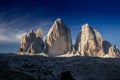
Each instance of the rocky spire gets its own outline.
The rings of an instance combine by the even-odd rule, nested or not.
[[[44,50],[43,36],[42,30],[40,27],[36,32],[35,34],[31,28],[29,32],[29,33],[22,37],[20,48],[20,52],[31,54],[39,53],[43,52],[43,49],[49,56],[53,56],[64,55],[62,54],[67,55],[64,53],[71,53],[71,51],[76,52],[77,55],[87,56],[108,57],[120,57],[120,53],[119,49],[115,46],[113,46],[107,41],[103,41],[101,34],[88,24],[87,23],[82,26],[82,29],[78,35],[76,40],[75,47],[73,47],[72,42],[71,36],[71,32],[70,30],[64,23],[61,19],[56,19],[54,23],[50,29],[46,37],[45,42],[45,48]]]
[[[35,33],[34,33],[32,29],[30,29],[30,31],[27,35],[23,36],[21,41],[20,52],[27,53],[28,54],[32,54],[41,53],[42,52],[44,48],[44,44],[42,38],[42,29],[38,29],[35,35]]]
[[[36,32],[36,37],[42,38],[43,37],[42,28],[39,28]]]
[[[30,29],[29,33],[34,33],[33,30],[34,29]]]
[[[56,55],[60,55],[66,53],[67,51],[71,51],[72,49],[72,42],[70,29],[65,25],[61,19],[56,19],[54,23],[50,29],[46,37],[46,42],[45,40],[46,46],[46,51],[47,51],[49,55],[54,55],[52,56]]]
[[[99,32],[98,32],[89,25],[86,23],[86,24],[82,26],[82,30],[77,37],[75,46],[76,52],[77,50],[80,54],[81,53],[82,56],[95,56],[100,55],[98,56],[103,56],[104,52],[102,46],[102,40],[103,42],[102,37]]]

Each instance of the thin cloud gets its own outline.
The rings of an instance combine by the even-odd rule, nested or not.
[[[3,23],[0,23],[0,43],[4,44],[11,43],[20,43],[20,41],[23,35],[27,34],[30,28],[31,30],[31,28],[34,29],[35,32],[38,28],[42,28],[43,30],[43,37],[45,40],[45,35],[46,35],[50,27],[52,22],[48,20],[44,20],[40,21],[35,24],[31,24],[31,26],[29,27],[24,26],[27,25],[29,26],[29,23],[25,22],[23,23],[26,24],[21,26],[23,27],[19,27],[22,19],[17,19],[13,20],[9,22],[8,23],[2,20],[0,21]]]
[[[4,44],[9,43],[20,43],[20,40],[22,36],[26,34],[26,32],[14,29],[10,28],[9,29],[5,28],[0,28],[0,43]]]
[[[27,34],[30,28],[26,28],[26,30],[18,28],[12,28],[12,24],[11,26],[10,24],[11,27],[6,27],[4,26],[9,26],[9,23],[8,24],[4,23],[6,24],[0,24],[1,25],[0,30],[0,43],[6,43],[4,44],[9,43],[20,43],[20,41],[23,35]],[[45,39],[45,36],[47,33],[50,27],[51,22],[47,21],[49,22],[40,22],[39,24],[35,25],[33,25],[35,26],[31,28],[34,29],[35,33],[38,28],[42,28],[43,30],[43,36]]]
[[[13,8],[6,11],[5,9],[2,13],[1,11],[3,10],[0,11],[0,44],[3,43],[1,44],[12,43],[20,43],[21,37],[27,33],[28,33],[29,29],[31,29],[32,28],[35,32],[38,28],[42,28],[43,30],[43,37],[45,40],[45,37],[49,29],[52,25],[53,22],[52,19],[48,19],[50,18],[46,15],[45,14],[49,12],[46,12],[50,10],[49,9],[43,8],[35,8],[34,10],[34,8],[27,11],[26,11],[23,9],[15,8]],[[43,14],[46,17],[42,17]],[[37,10],[37,14],[36,12]]]

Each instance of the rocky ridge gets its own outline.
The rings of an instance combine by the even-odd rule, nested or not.
[[[43,52],[44,49],[44,45],[42,37],[43,36],[42,31],[42,29],[38,29],[35,34],[32,29],[31,29],[29,33],[22,37],[20,48],[18,54],[34,54]]]
[[[59,56],[63,55],[64,57],[66,54],[67,58],[69,55],[72,56],[86,56],[103,57],[120,57],[120,53],[119,49],[115,46],[112,46],[108,41],[104,41],[100,33],[88,24],[84,24],[82,27],[82,29],[78,35],[76,41],[75,45],[73,46],[72,42],[71,33],[70,29],[69,29],[61,19],[56,19],[54,23],[48,32],[44,43],[42,37],[43,37],[42,30],[43,29],[38,29],[36,33],[33,32],[33,30],[30,30],[30,31],[27,35],[23,36],[23,37],[21,41],[21,45],[20,47],[19,54],[28,53],[26,54],[31,54],[42,53],[44,51],[45,54],[49,56]]]

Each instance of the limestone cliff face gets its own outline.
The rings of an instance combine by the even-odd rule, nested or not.
[[[66,53],[67,51],[71,51],[72,49],[72,42],[70,29],[65,25],[61,19],[56,19],[54,23],[50,29],[46,37],[45,43],[46,45],[46,52],[50,55],[60,55]]]
[[[77,37],[75,47],[76,51],[77,51],[83,56],[103,56],[104,54],[103,48],[102,45],[103,41],[102,37],[99,32],[98,32],[90,26],[87,24],[86,24],[82,26],[82,30]]]
[[[27,35],[23,36],[21,41],[20,52],[27,53],[28,54],[32,54],[41,53],[43,51],[44,47],[42,36],[42,29],[38,29],[36,33],[33,32],[33,30],[30,30],[30,31]]]

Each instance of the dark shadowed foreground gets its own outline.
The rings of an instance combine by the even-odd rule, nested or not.
[[[72,57],[47,57],[36,55],[32,56],[34,55],[29,56],[27,55],[6,54],[0,54],[0,80],[120,80],[120,59],[118,58],[105,58],[87,57],[78,57],[80,56]]]

